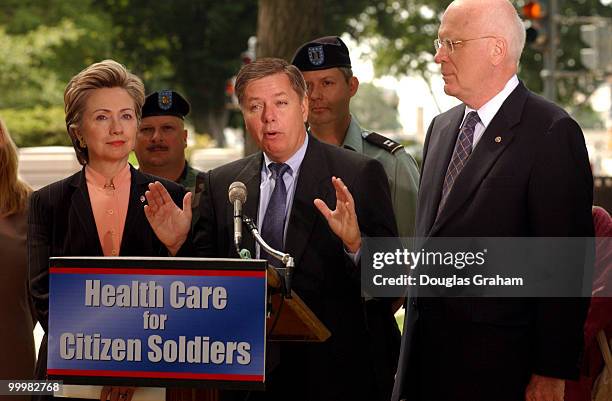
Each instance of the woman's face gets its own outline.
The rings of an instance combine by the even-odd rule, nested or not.
[[[76,134],[82,136],[87,147],[89,158],[89,164],[96,164],[100,162],[116,162],[127,159],[134,146],[135,137],[137,130],[137,121],[134,100],[124,88],[114,87],[116,88],[103,88],[92,90],[86,101],[85,109],[82,116],[80,127]]]

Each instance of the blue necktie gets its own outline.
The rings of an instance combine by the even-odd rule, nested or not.
[[[449,193],[457,177],[462,170],[472,152],[473,137],[476,124],[481,121],[476,111],[471,111],[466,117],[459,134],[450,163],[448,167],[443,185],[442,195],[438,210],[438,215],[439,215],[447,199]]]
[[[275,180],[275,185],[266,210],[261,230],[261,234],[264,240],[273,248],[280,251],[284,251],[284,229],[286,214],[287,190],[283,178],[284,174],[290,169],[289,165],[282,163],[272,163],[268,166],[272,174],[272,179]],[[269,263],[277,267],[281,267],[281,262],[269,255],[262,249],[260,253],[260,258],[269,260]]]

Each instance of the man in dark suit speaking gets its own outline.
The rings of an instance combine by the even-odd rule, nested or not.
[[[243,210],[246,215],[257,219],[259,228],[265,240],[274,247],[289,253],[296,259],[293,288],[333,334],[322,344],[285,344],[280,347],[279,364],[267,377],[266,394],[252,394],[250,398],[305,400],[378,400],[371,364],[370,340],[364,317],[364,304],[360,293],[359,266],[356,262],[361,243],[361,236],[397,236],[397,231],[385,172],[379,162],[347,150],[328,145],[307,134],[304,124],[308,115],[308,99],[304,79],[297,68],[279,59],[260,59],[242,68],[236,79],[236,91],[247,129],[263,151],[214,170],[208,174],[201,206],[201,217],[195,228],[195,244],[200,255],[235,257],[232,220],[233,207],[227,200],[228,186],[235,181],[242,181],[248,189],[248,198]],[[256,248],[252,236],[247,235],[242,246],[263,258],[267,257]],[[387,319],[393,319],[390,303],[385,311]]]
[[[592,200],[592,176],[581,128],[564,110],[527,90],[515,75],[525,40],[524,27],[512,4],[505,0],[458,0],[451,3],[444,13],[435,43],[435,62],[440,64],[446,93],[461,100],[462,104],[438,116],[432,121],[426,137],[418,200],[416,233],[421,237],[593,237],[593,228],[590,215]],[[563,399],[564,379],[577,378],[582,342],[582,328],[588,304],[587,299],[495,299],[413,298],[409,303],[393,400],[470,401],[559,401]]]
[[[281,59],[260,59],[243,67],[237,77],[235,87],[247,129],[263,151],[212,170],[207,174],[200,204],[200,217],[194,228],[194,240],[198,256],[215,257],[238,257],[234,243],[233,207],[228,200],[228,188],[235,180],[244,183],[249,193],[242,213],[256,220],[263,238],[273,247],[288,253],[295,259],[292,287],[331,332],[331,337],[323,343],[284,343],[270,359],[277,366],[266,374],[266,392],[249,394],[249,400],[378,400],[391,389],[378,389],[373,370],[373,341],[391,341],[395,332],[383,338],[372,339],[365,318],[365,302],[361,295],[359,257],[362,237],[396,237],[397,233],[387,179],[382,165],[375,160],[351,151],[326,144],[307,134],[304,124],[308,115],[307,85],[298,69]],[[244,233],[241,247],[249,250],[250,254],[277,263],[256,245],[251,233]],[[382,315],[378,320],[389,331],[394,325],[391,302],[385,307],[377,308]],[[394,354],[390,344],[387,348],[389,356]]]

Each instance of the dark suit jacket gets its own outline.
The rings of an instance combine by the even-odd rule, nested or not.
[[[78,173],[42,188],[31,195],[28,225],[28,259],[31,293],[39,321],[45,333],[39,352],[36,370],[36,377],[42,379],[46,377],[47,359],[47,348],[49,280],[49,257],[74,256],[103,256],[101,247],[89,198],[84,169]],[[119,256],[168,256],[168,251],[155,235],[146,218],[141,198],[148,189],[148,184],[157,180],[164,184],[176,204],[182,207],[182,199],[185,193],[185,189],[175,183],[142,173],[131,167],[131,184],[128,208]]]
[[[583,136],[579,126],[561,108],[530,92],[521,83],[508,97],[488,127],[456,180],[445,205],[436,220],[443,182],[466,106],[460,105],[438,116],[432,121],[426,137],[417,212],[417,237],[593,237],[593,227],[590,215],[592,200],[592,177]],[[588,300],[564,299],[497,299],[421,298],[409,302],[393,399],[474,401],[481,400],[523,400],[525,387],[532,374],[563,378],[577,377],[582,344],[582,331]]]
[[[27,233],[27,210],[0,218],[0,253],[2,257],[0,272],[0,291],[2,298],[0,305],[0,313],[2,323],[7,329],[0,331],[0,379],[33,379],[35,362],[33,331],[36,320],[30,299],[28,287],[26,239]],[[19,400],[20,396],[6,396],[0,397],[2,401]]]
[[[301,166],[287,228],[285,251],[294,256],[296,265],[292,287],[332,333],[331,338],[322,344],[281,344],[280,365],[268,375],[265,394],[252,394],[250,399],[333,400],[376,400],[385,397],[377,387],[371,349],[373,345],[364,316],[365,308],[360,289],[360,271],[346,255],[341,241],[331,230],[326,221],[313,204],[315,197],[324,200],[329,207],[335,208],[335,194],[331,182],[332,175],[342,178],[354,197],[359,224],[364,236],[394,237],[397,232],[386,176],[379,162],[351,151],[328,145],[310,137],[308,147]],[[263,156],[261,152],[248,157],[215,169],[208,173],[201,205],[201,217],[194,229],[195,243],[199,256],[236,257],[233,242],[232,207],[228,201],[228,186],[235,181],[242,181],[248,189],[248,198],[243,208],[245,215],[257,218]],[[394,364],[392,352],[399,347],[399,334],[388,302],[378,308],[380,324],[384,325],[386,337],[375,340],[385,344],[380,356],[387,358],[387,369]],[[242,245],[255,255],[255,239],[249,233],[244,236]],[[390,392],[393,372],[389,371],[387,398]]]

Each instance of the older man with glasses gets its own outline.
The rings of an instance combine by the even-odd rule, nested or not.
[[[425,143],[417,208],[416,237],[593,237],[593,227],[590,214],[592,201],[592,176],[583,135],[577,123],[561,108],[529,91],[517,77],[518,65],[525,41],[524,25],[508,0],[456,0],[446,8],[435,42],[435,62],[440,64],[445,93],[462,101],[460,105],[434,118],[428,130]],[[562,401],[564,396],[564,380],[577,378],[582,344],[582,329],[588,306],[587,299],[520,298],[498,299],[411,297],[406,315],[400,360],[392,400],[447,401]]]

